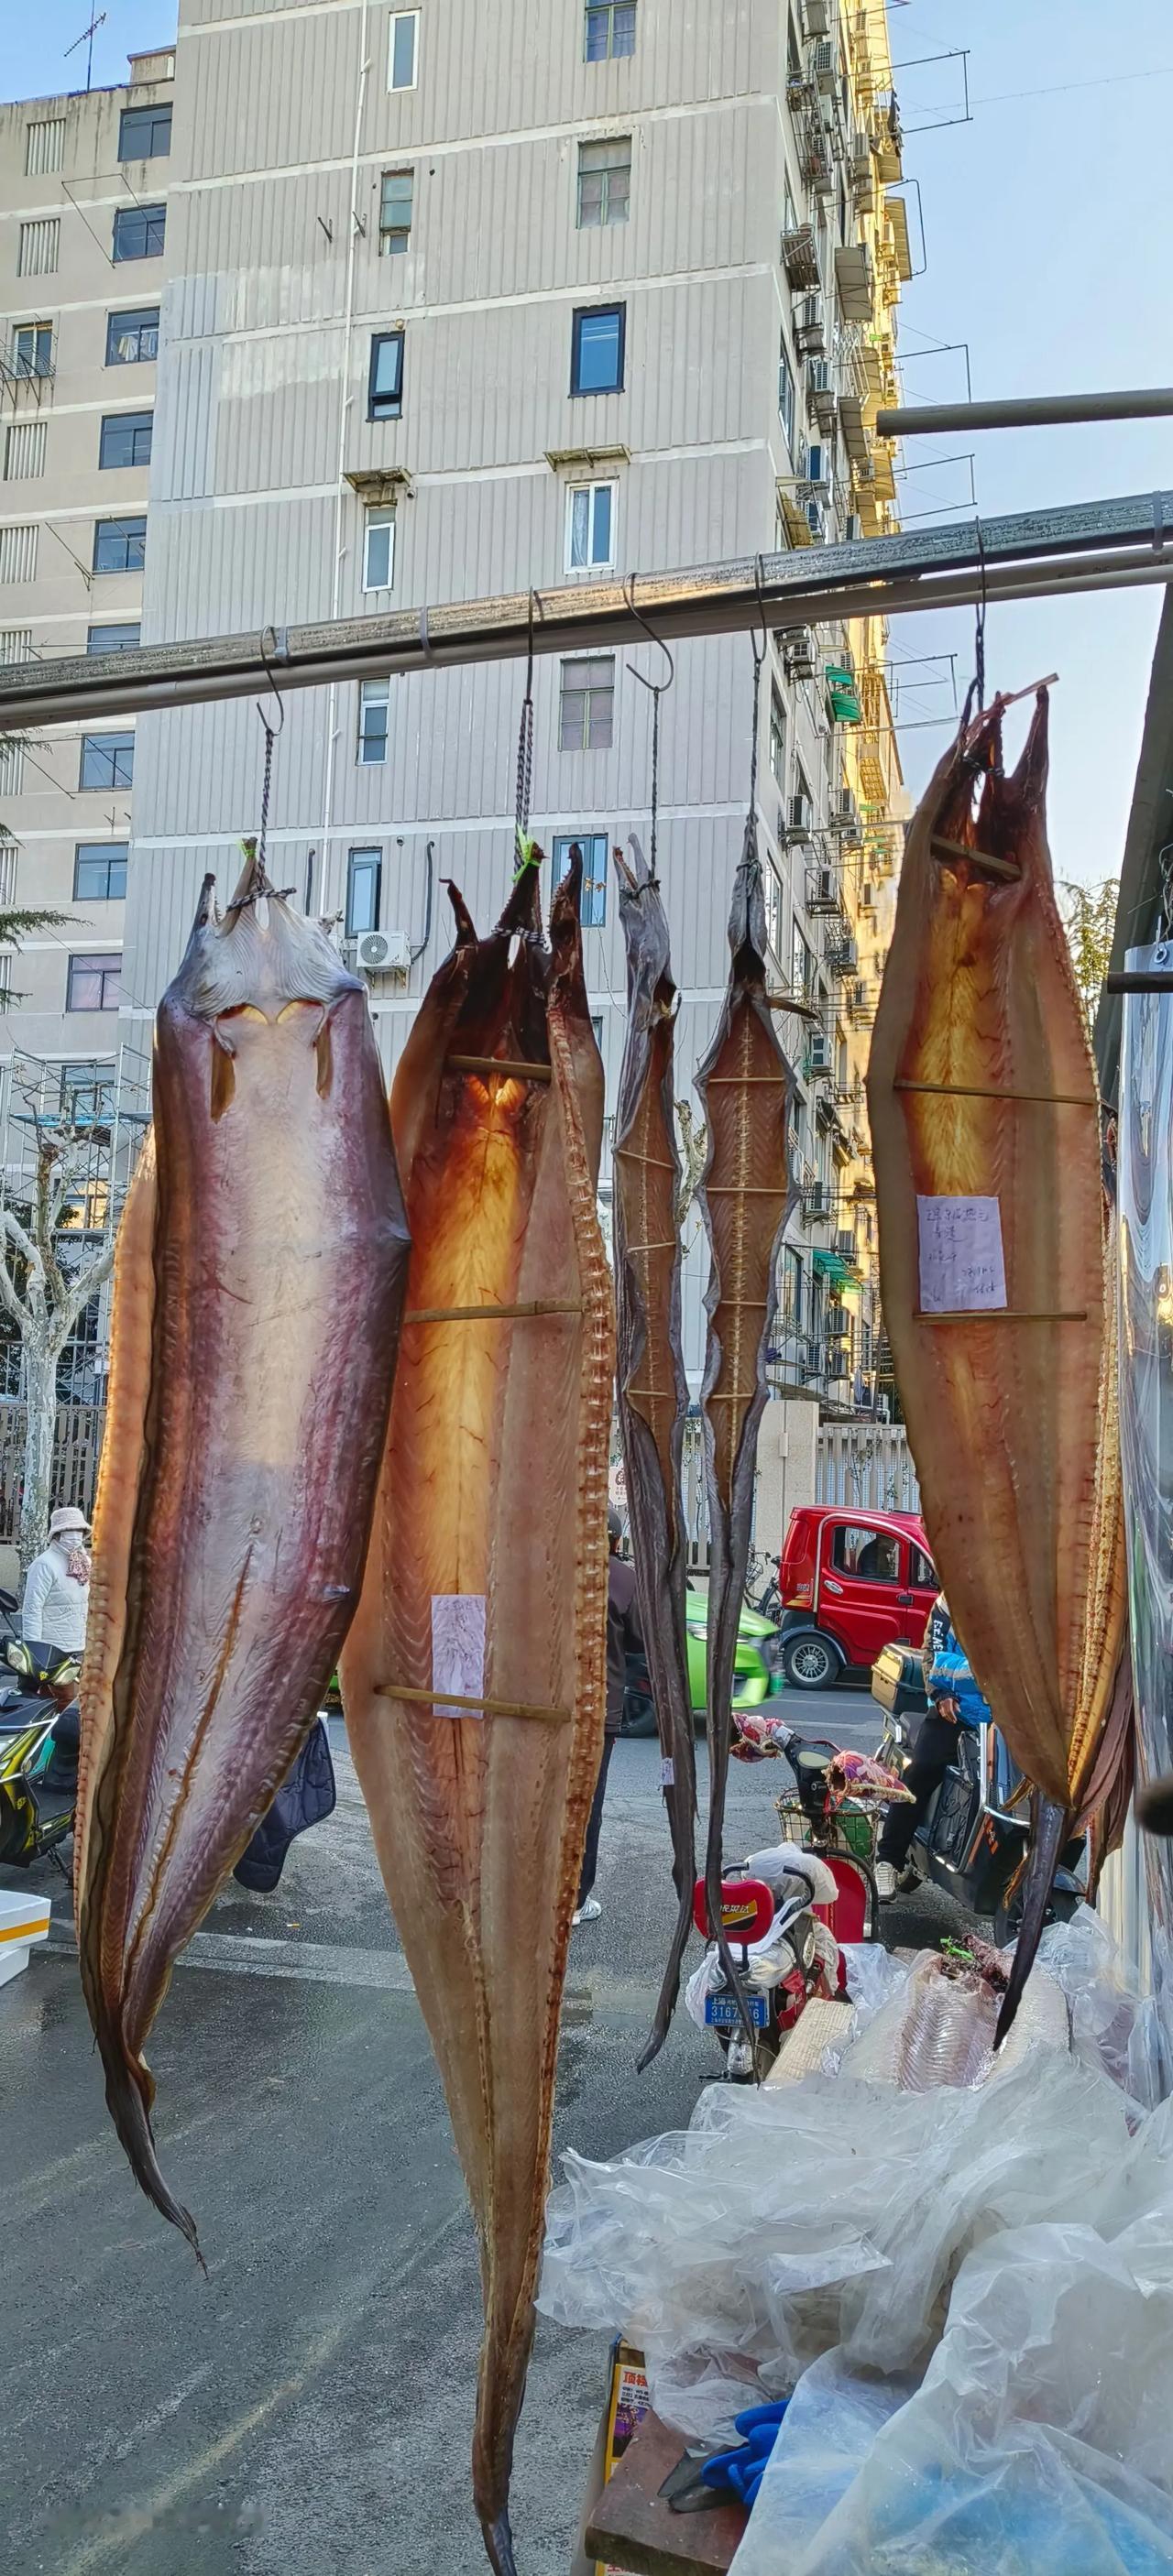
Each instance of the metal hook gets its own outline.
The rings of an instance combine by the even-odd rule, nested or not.
[[[277,723],[271,724],[260,702],[256,702],[257,712],[268,735],[276,736],[283,730],[285,707],[279,684],[266,645],[266,638],[272,635],[274,656],[278,661],[289,662],[288,628],[269,624],[260,632],[259,651],[268,681],[277,705]]]
[[[631,676],[656,696],[673,685],[675,676],[674,657],[666,641],[659,635],[638,605],[635,597],[636,575],[631,575],[625,587],[625,594],[630,612],[644,629],[650,640],[664,654],[668,669],[668,677],[655,684],[631,666]]]
[[[759,552],[755,558],[755,590],[762,623],[762,639],[760,653],[755,636],[751,630],[751,647],[756,668],[760,669],[766,658],[769,645],[769,633],[767,607],[764,594],[764,570],[763,555]]]

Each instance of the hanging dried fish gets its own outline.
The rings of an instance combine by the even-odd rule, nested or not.
[[[154,2085],[142,2053],[178,1953],[254,1833],[306,1736],[359,1596],[380,1461],[406,1271],[407,1241],[382,1077],[364,990],[320,931],[287,909],[247,844],[247,865],[223,920],[207,878],[185,959],[158,1008],[153,1077],[154,1132],[124,1209],[115,1276],[110,1395],[96,1515],[93,1596],[84,1678],[75,1874],[81,1979],[104,2067],[109,2108],[140,2186],[195,2244],[194,2226],[161,2177],[149,2124]]]
[[[627,960],[627,1030],[617,1103],[613,1202],[618,1397],[640,1618],[664,1765],[664,1792],[671,1833],[678,1917],[642,2070],[659,2052],[676,2004],[683,1956],[691,1925],[695,1864],[696,1763],[685,1623],[685,1540],[681,1496],[683,1438],[688,1399],[681,1330],[681,1245],[675,1213],[681,1174],[675,1139],[673,1063],[677,993],[670,973],[669,930],[658,888],[633,837],[633,869],[614,851]]]
[[[606,1498],[614,1361],[611,1287],[595,1199],[602,1133],[603,1077],[583,983],[579,905],[581,866],[574,864],[553,898],[551,961],[536,920],[537,864],[525,865],[497,931],[481,942],[459,901],[457,943],[426,995],[395,1075],[391,1109],[413,1238],[403,1338],[366,1585],[340,1668],[347,1725],[390,1900],[439,2065],[480,2239],[485,2319],[473,2454],[474,2495],[492,2568],[513,2576],[507,2490],[533,2328],[533,2298],[546,2188],[560,2004],[583,1845],[603,1741],[607,1575]]]
[[[707,1296],[708,1334],[702,1397],[711,1552],[708,1633],[709,1816],[705,1875],[709,1918],[752,2045],[753,2035],[734,1965],[721,1925],[720,1890],[725,1795],[731,1742],[733,1669],[747,1570],[756,1463],[756,1437],[767,1396],[765,1352],[777,1304],[780,1237],[798,1198],[787,1150],[795,1080],[778,1040],[766,995],[766,932],[762,872],[752,811],[735,880],[729,931],[731,966],[726,998],[712,1045],[695,1082],[708,1123],[709,1151],[698,1193],[712,1256]]]
[[[973,1669],[1018,1762],[1039,1792],[1024,1922],[1002,2025],[1008,2029],[1033,1953],[1056,1860],[1094,1762],[1119,1657],[1123,1601],[1114,1351],[1108,1322],[1098,1100],[1088,1034],[1055,897],[1044,828],[1048,705],[1043,691],[1015,773],[1002,774],[1000,707],[961,734],[939,765],[911,827],[870,1059],[868,1095],[877,1189],[883,1309],[935,1559]]]

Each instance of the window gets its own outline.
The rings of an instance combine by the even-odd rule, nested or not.
[[[798,218],[788,175],[784,181],[783,236],[789,236],[798,230]]]
[[[393,255],[406,252],[409,247],[413,212],[413,170],[384,171],[381,181],[379,247],[381,255]]]
[[[579,148],[577,221],[580,228],[597,227],[628,221],[632,154],[631,136],[625,136],[606,141],[581,143]]]
[[[105,362],[107,366],[154,360],[158,352],[159,306],[110,312],[108,317]]]
[[[783,1256],[782,1291],[782,1314],[784,1326],[792,1333],[801,1333],[803,1326],[803,1259],[802,1254],[786,1246]]]
[[[911,1581],[914,1588],[931,1590],[935,1593],[938,1588],[938,1579],[932,1562],[914,1541],[911,1547]],[[865,1369],[870,1363],[870,1327],[864,1325]]]
[[[115,263],[162,255],[164,248],[166,210],[164,204],[148,205],[135,205],[115,210],[113,233],[113,259]]]
[[[363,590],[389,589],[393,584],[395,545],[396,515],[394,505],[368,508],[365,521],[363,569]]]
[[[900,1579],[900,1552],[898,1540],[893,1536],[865,1525],[856,1527],[844,1524],[835,1529],[832,1551],[832,1562],[837,1570],[868,1580],[898,1583]]]
[[[372,419],[397,418],[401,415],[404,347],[404,331],[399,331],[372,336],[368,391],[368,417]]]
[[[567,498],[566,565],[567,570],[610,567],[614,564],[615,484],[609,481],[569,487]]]
[[[12,362],[14,374],[24,378],[50,378],[53,372],[53,330],[50,322],[35,322],[18,326],[14,329],[12,344]]]
[[[611,747],[613,735],[614,684],[614,656],[585,660],[565,660],[561,665],[559,732],[560,750],[583,750]]]
[[[75,848],[73,900],[112,900],[124,898],[126,893],[128,846],[127,842],[79,843]]]
[[[779,352],[778,391],[778,410],[788,445],[793,453],[795,426],[795,382],[787,351],[784,337],[781,338]]]
[[[772,865],[768,859],[763,863],[763,898],[768,946],[774,956],[780,956],[782,903],[780,882]]]
[[[596,1043],[601,1053],[603,1044],[603,1019],[601,1014],[591,1014],[591,1028]]]
[[[146,464],[150,461],[153,414],[149,411],[104,416],[101,422],[99,461],[100,469],[122,468]]]
[[[137,160],[169,154],[171,146],[172,108],[169,103],[124,109],[120,115],[119,161]]]
[[[417,80],[419,10],[392,13],[390,21],[388,67],[388,88],[392,91],[414,90]]]
[[[117,954],[72,954],[68,961],[66,1010],[71,1011],[117,1011],[119,1007],[121,956]]]
[[[625,343],[625,305],[576,310],[573,316],[571,395],[623,390]]]
[[[809,998],[813,992],[815,962],[813,950],[795,919],[792,936],[791,989],[793,996]]]
[[[139,646],[141,633],[140,624],[136,621],[90,625],[87,640],[87,652],[93,654],[134,649]]]
[[[117,1088],[112,1064],[91,1058],[87,1061],[72,1061],[62,1064],[60,1070],[60,1107],[63,1115],[76,1123],[88,1118],[107,1122],[115,1115]]]
[[[20,276],[40,276],[56,273],[59,261],[60,217],[49,217],[22,223],[19,230],[17,271]]]
[[[580,921],[583,927],[600,927],[605,924],[606,910],[608,844],[607,835],[574,834],[555,838],[553,842],[553,884],[557,885],[569,871],[572,848],[576,846],[581,850],[583,862],[583,878],[580,897]]]
[[[360,683],[357,752],[359,765],[380,765],[386,762],[389,718],[389,680],[372,680]]]
[[[346,935],[355,936],[378,930],[380,918],[382,857],[381,850],[376,848],[352,849],[349,853],[345,923]]]
[[[95,526],[93,569],[95,573],[112,573],[142,570],[145,556],[146,519],[145,515],[99,520]]]
[[[9,584],[20,583],[33,580],[36,574],[38,529],[36,524],[0,526],[0,583]]]
[[[47,422],[43,420],[15,422],[6,432],[4,458],[4,476],[6,480],[35,479],[42,475],[45,469],[47,438]]]
[[[788,14],[787,31],[787,62],[788,78],[799,81],[802,77],[802,59],[793,12]]]
[[[784,787],[786,743],[786,719],[783,701],[777,687],[773,685],[771,693],[769,748],[770,764],[774,777],[780,788]]]
[[[629,56],[635,52],[636,0],[586,0],[584,53],[587,62]]]
[[[132,731],[86,735],[82,737],[79,784],[81,789],[127,788],[133,783],[134,735]]]
[[[66,122],[63,117],[27,123],[26,129],[26,146],[25,175],[42,175],[63,170]]]

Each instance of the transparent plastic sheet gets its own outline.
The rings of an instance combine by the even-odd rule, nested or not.
[[[946,2332],[918,2390],[858,2379],[841,2352],[827,2357],[799,2383],[731,2576],[854,2576],[865,2567],[874,2576],[975,2576],[1154,2576],[1173,2565],[1173,2203],[1165,2196],[1113,2241],[1079,2223],[1040,2225],[1000,2235],[968,2255],[954,2286]]]
[[[950,2284],[966,2253],[994,2232],[1068,2212],[1083,2217],[1102,2178],[1126,2157],[1129,2135],[1123,2096],[1107,2078],[1056,2049],[1034,2048],[996,2084],[915,2094],[822,2074],[762,2091],[713,2086],[701,2097],[690,2131],[655,2140],[606,2165],[565,2155],[566,2182],[550,2196],[539,2307],[560,2323],[630,2333],[647,2355],[653,2402],[666,2419],[690,2437],[724,2439],[739,2408],[786,2394],[809,2363],[839,2343],[851,2364],[887,2373],[923,2366],[942,2327]]]
[[[1156,2003],[1142,1992],[1134,1969],[1093,1908],[1082,1904],[1068,1922],[1051,1925],[1042,1935],[1036,1962],[1061,1988],[1069,2004],[1072,2046],[1085,2063],[1102,2068],[1142,2110],[1154,2109],[1162,2094],[1161,2041]]]

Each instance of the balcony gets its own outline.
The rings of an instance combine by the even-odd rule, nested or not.
[[[846,319],[865,322],[871,319],[874,306],[874,279],[870,254],[865,243],[840,245],[835,252],[835,268],[840,303]]]
[[[824,667],[828,707],[832,722],[856,725],[862,721],[862,711],[857,689],[854,670],[830,662]]]
[[[780,252],[782,265],[791,288],[797,292],[817,291],[822,283],[814,228],[808,223],[781,235]]]
[[[886,208],[891,237],[893,255],[898,275],[902,282],[909,282],[913,276],[907,208],[903,199],[890,194],[886,199]]]
[[[903,176],[901,123],[896,95],[893,90],[877,102],[877,119],[874,142],[879,178],[887,184],[898,182]]]
[[[874,211],[876,199],[876,185],[874,159],[870,135],[858,131],[853,138],[849,153],[849,173],[853,202],[858,213],[865,214]]]
[[[808,518],[806,504],[799,487],[792,482],[780,481],[777,488],[778,511],[785,529],[788,544],[792,547],[808,547],[815,541]]]

